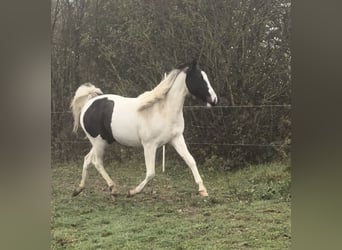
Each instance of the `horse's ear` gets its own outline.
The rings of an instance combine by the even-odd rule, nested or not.
[[[193,70],[197,68],[197,60],[194,58],[191,64],[190,69]]]

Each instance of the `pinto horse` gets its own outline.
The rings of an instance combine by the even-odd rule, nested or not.
[[[88,83],[80,86],[77,90],[71,104],[74,121],[73,131],[76,132],[80,124],[92,145],[90,152],[84,158],[82,177],[80,184],[73,192],[74,197],[84,190],[88,167],[93,164],[105,180],[112,195],[117,195],[116,185],[103,167],[103,158],[105,147],[115,141],[124,145],[136,147],[143,146],[146,168],[146,178],[137,186],[128,192],[129,196],[139,193],[155,175],[155,157],[157,148],[170,143],[184,160],[191,170],[198,187],[198,193],[202,196],[209,196],[197,168],[196,162],[188,150],[183,136],[184,126],[183,107],[186,96],[190,94],[206,102],[209,107],[218,103],[218,99],[209,81],[207,74],[198,67],[197,61],[188,64],[184,64],[174,69],[152,90],[144,93],[135,98],[131,98],[108,94],[103,94],[101,90]]]

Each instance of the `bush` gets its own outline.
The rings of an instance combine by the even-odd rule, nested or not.
[[[207,73],[222,105],[248,105],[289,104],[291,92],[290,13],[290,0],[263,1],[207,0],[193,1],[176,0],[140,1],[121,0],[113,1],[88,1],[84,0],[66,1],[52,1],[52,54],[51,65],[52,69],[51,102],[52,112],[67,111],[72,97],[79,85],[85,82],[92,82],[106,93],[113,93],[134,97],[156,85],[161,79],[165,71],[171,70],[177,64],[197,58],[201,66]],[[291,125],[288,108],[242,108],[244,109],[185,110],[186,125],[185,136],[190,143],[205,142],[219,144],[281,144],[285,147],[234,147],[212,145],[206,146],[193,144],[200,163],[214,155],[224,158],[226,168],[252,163],[261,163],[287,156],[289,152],[288,144]],[[52,144],[53,160],[62,161],[77,157],[87,151],[87,144],[74,144],[75,137],[70,133],[72,121],[69,113],[52,113]],[[199,104],[191,100],[187,100],[186,105]]]

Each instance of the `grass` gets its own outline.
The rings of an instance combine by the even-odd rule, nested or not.
[[[144,177],[145,170],[143,163],[119,164],[111,164],[105,167],[109,174],[120,186],[120,195],[113,200],[110,196],[104,181],[93,167],[91,168],[86,188],[79,196],[71,198],[71,194],[81,178],[81,165],[61,165],[52,167],[52,194],[51,207],[52,211],[51,226],[51,249],[119,249],[289,249],[291,240],[290,229],[290,170],[287,164],[275,164],[253,166],[231,172],[224,172],[213,168],[199,169],[209,193],[209,198],[203,198],[196,196],[196,187],[190,171],[183,164],[167,162],[166,173],[162,173],[158,165],[155,180],[144,189],[142,193],[130,198],[126,197],[127,190],[138,184]]]

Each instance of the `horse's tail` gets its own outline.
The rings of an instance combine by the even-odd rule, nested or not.
[[[103,93],[100,89],[89,83],[88,83],[81,85],[76,91],[75,95],[72,100],[70,106],[70,107],[72,111],[74,121],[73,124],[73,132],[77,133],[76,132],[79,126],[81,109],[88,100],[98,95],[104,94]]]

